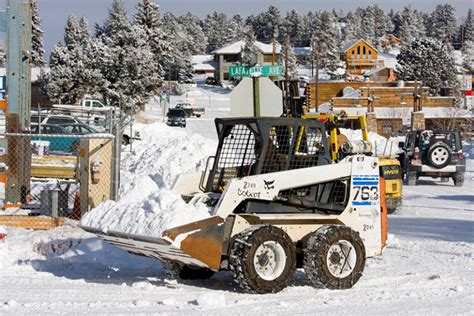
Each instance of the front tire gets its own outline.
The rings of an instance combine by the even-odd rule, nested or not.
[[[464,180],[464,173],[456,173],[453,177],[454,185],[459,187],[463,186]]]
[[[123,135],[122,138],[122,145],[126,146],[129,145],[130,141],[129,137],[125,135]]]
[[[236,236],[232,245],[229,260],[229,267],[233,274],[234,280],[245,291],[249,293],[275,293],[280,291],[287,286],[293,275],[296,269],[296,248],[289,236],[281,229],[277,227],[269,225],[256,225],[245,230]]]
[[[346,226],[326,225],[314,232],[308,240],[304,253],[304,267],[306,274],[313,286],[320,288],[337,289],[347,289],[352,287],[359,279],[362,275],[365,264],[365,247],[358,233]]]
[[[176,263],[172,262],[163,262],[163,266],[167,275],[172,279],[191,280],[204,279],[208,279],[212,277],[215,273],[214,271],[209,269],[198,267],[186,265],[180,265]]]

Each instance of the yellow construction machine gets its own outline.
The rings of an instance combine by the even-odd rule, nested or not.
[[[329,134],[330,153],[333,161],[339,161],[356,149],[358,153],[363,152],[367,154],[372,154],[372,148],[370,143],[367,123],[365,115],[361,114],[354,114],[350,115],[343,111],[339,113],[306,113],[301,117],[304,119],[313,119],[326,123],[326,128]],[[401,206],[402,200],[402,176],[400,163],[397,159],[387,156],[379,157],[380,174],[384,179],[385,183],[386,201],[388,214],[392,213]],[[362,141],[356,142],[349,142],[346,136],[340,133],[339,127],[353,127],[362,131]]]

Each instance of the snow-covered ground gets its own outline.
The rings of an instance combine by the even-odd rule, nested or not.
[[[33,231],[0,227],[0,236],[4,231],[9,235],[0,242],[0,315],[45,314],[204,314],[208,315],[233,314],[413,314],[417,315],[434,314],[474,314],[474,306],[474,159],[469,159],[464,187],[459,188],[447,183],[425,179],[417,187],[404,187],[403,208],[389,217],[389,235],[388,246],[382,256],[368,259],[363,277],[352,289],[340,291],[315,289],[310,286],[301,270],[296,273],[289,287],[277,294],[257,295],[242,294],[229,273],[218,273],[209,280],[179,283],[167,279],[159,261],[130,255],[81,230],[72,221],[66,226],[47,231]],[[132,150],[125,153],[122,166],[121,200],[101,206],[123,212],[128,209],[138,211],[137,215],[123,219],[143,223],[159,220],[163,225],[149,227],[150,231],[187,221],[198,216],[205,216],[205,210],[187,207],[169,188],[176,174],[202,169],[205,157],[213,153],[216,142],[213,118],[229,114],[228,90],[199,87],[187,95],[193,95],[197,106],[204,106],[207,112],[202,118],[189,120],[186,129],[168,127],[161,123],[162,113],[159,104],[151,102],[142,118],[156,123],[139,125],[144,139],[133,144]],[[183,99],[174,96],[172,101]]]

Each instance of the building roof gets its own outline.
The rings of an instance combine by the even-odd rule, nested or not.
[[[378,52],[378,51],[375,47],[365,40],[363,39],[357,39],[352,41],[347,43],[347,44],[342,47],[341,52],[345,53],[346,52],[354,46],[359,42],[362,41],[369,46],[375,51]]]
[[[238,41],[233,43],[232,43],[225,46],[212,52],[214,54],[239,54],[242,50],[243,46],[244,48],[245,42],[243,41]],[[273,51],[273,45],[271,44],[265,44],[261,42],[257,41],[255,41],[255,46],[257,46],[262,53],[267,54],[271,54]],[[281,50],[281,45],[278,43],[276,43],[275,47],[275,51],[278,55],[279,54]]]

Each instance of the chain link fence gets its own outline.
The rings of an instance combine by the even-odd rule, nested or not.
[[[87,135],[67,134],[57,134],[59,127],[52,125],[45,125],[40,132],[29,134],[8,134],[0,135],[0,189],[0,225],[7,225],[34,228],[49,228],[41,225],[54,226],[58,224],[58,219],[80,219],[82,215],[102,202],[116,197],[119,181],[120,141],[112,134],[91,134]],[[44,223],[39,226],[39,222]]]

